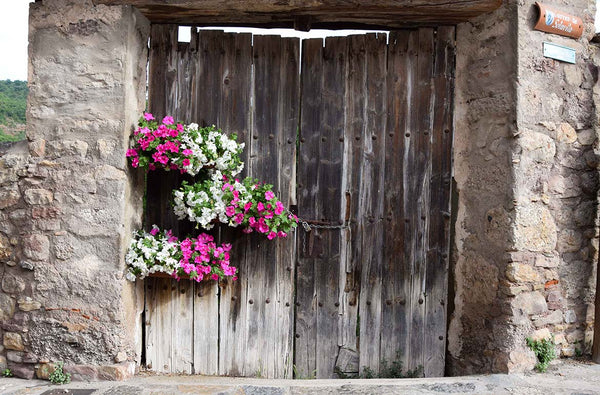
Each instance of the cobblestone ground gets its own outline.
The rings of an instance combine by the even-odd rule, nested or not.
[[[0,395],[127,395],[150,394],[209,394],[238,395],[355,394],[548,394],[568,394],[573,395],[600,394],[600,365],[569,361],[560,361],[551,366],[548,372],[543,374],[531,372],[523,374],[472,376],[418,379],[326,380],[275,380],[195,376],[161,376],[139,375],[127,382],[76,382],[63,386],[53,385],[45,381],[8,378],[0,379]]]

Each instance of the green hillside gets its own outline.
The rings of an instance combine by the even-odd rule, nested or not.
[[[25,137],[25,126],[26,120],[25,116],[26,110],[26,103],[28,90],[26,81],[22,81],[0,80],[0,142],[15,141],[23,140]]]

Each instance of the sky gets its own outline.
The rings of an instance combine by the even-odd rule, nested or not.
[[[27,80],[27,56],[28,34],[28,7],[31,0],[0,0],[0,51],[2,54],[0,61],[0,80],[10,79],[13,80]]]
[[[15,80],[27,80],[27,55],[28,33],[28,4],[34,0],[0,0],[0,50],[3,55],[0,61],[0,80],[8,79]],[[299,35],[304,38],[311,37],[320,37],[327,33],[311,31],[307,34],[301,34],[291,31],[295,35]],[[600,31],[600,4],[596,14],[596,32]],[[273,35],[281,32],[272,31]],[[182,31],[182,36],[187,32]],[[181,37],[182,41],[187,39]]]

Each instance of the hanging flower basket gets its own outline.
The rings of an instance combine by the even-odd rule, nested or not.
[[[125,153],[133,168],[176,170],[193,176],[200,175],[202,179],[193,183],[184,182],[174,193],[174,211],[179,219],[188,219],[204,229],[210,229],[218,222],[234,227],[241,227],[244,233],[256,232],[264,235],[270,240],[285,236],[297,226],[298,218],[287,210],[272,190],[272,186],[250,178],[241,181],[235,177],[243,168],[244,163],[239,159],[245,145],[236,142],[236,135],[228,136],[214,126],[201,128],[196,124],[185,125],[175,122],[171,116],[164,117],[161,123],[157,122],[152,114],[144,113],[139,122],[139,126],[134,132],[132,148]],[[229,265],[229,252],[232,245],[226,244],[217,247],[211,235],[202,234],[195,238],[187,238],[180,241],[168,231],[162,231],[155,225],[151,232],[136,231],[126,257],[128,268],[127,278],[132,281],[149,276],[169,276],[177,279],[187,276],[196,282],[205,279],[220,280],[225,277],[236,279],[236,268]]]

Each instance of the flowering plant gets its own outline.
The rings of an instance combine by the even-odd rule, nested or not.
[[[125,153],[130,159],[132,167],[147,168],[151,171],[161,167],[167,170],[177,170],[194,176],[203,168],[213,168],[234,175],[238,174],[244,167],[239,155],[244,149],[244,143],[237,144],[236,135],[228,136],[214,126],[200,128],[195,122],[185,126],[175,122],[171,116],[164,117],[161,123],[157,122],[152,114],[146,112],[139,120],[139,126],[134,132],[134,146]]]
[[[260,183],[252,178],[247,178],[242,181],[236,179],[232,180],[216,170],[211,178],[191,185],[184,181],[181,187],[174,192],[174,210],[179,219],[187,218],[191,221],[196,222],[205,229],[210,229],[216,220],[234,227],[241,226],[246,234],[255,231],[266,235],[269,240],[279,237],[286,237],[290,230],[297,226],[297,217],[287,211],[272,191],[272,185]]]
[[[191,280],[200,281],[207,277],[217,281],[229,275],[235,280],[236,268],[230,265],[229,258],[230,244],[215,245],[213,236],[202,234],[195,238],[187,238],[180,241],[168,230],[161,230],[154,224],[152,229],[149,233],[144,231],[134,231],[134,237],[130,244],[126,257],[126,262],[128,267],[127,280],[134,281],[136,277],[143,278],[153,273],[160,272],[168,274],[177,279],[187,274]]]

